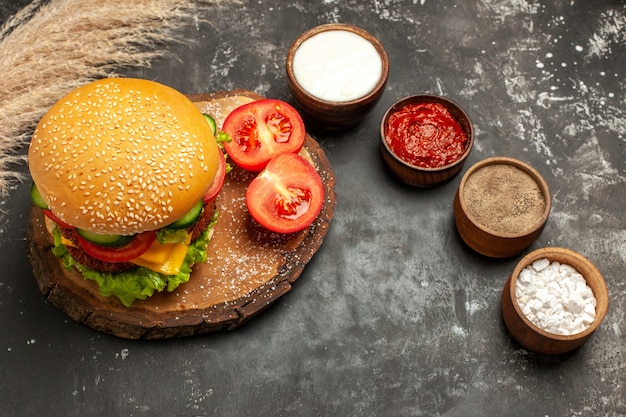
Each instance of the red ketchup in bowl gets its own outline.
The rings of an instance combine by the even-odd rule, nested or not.
[[[410,103],[390,115],[388,119],[385,140],[391,151],[399,158],[411,165],[426,168],[438,168],[451,164],[461,157],[465,151],[468,143],[468,138],[460,125],[444,105],[432,102]]]

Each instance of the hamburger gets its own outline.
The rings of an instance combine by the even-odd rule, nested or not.
[[[205,196],[210,196],[213,189],[219,189],[219,195],[215,202],[215,210],[219,211],[219,220],[211,229],[212,236],[207,252],[207,261],[194,264],[189,281],[171,293],[164,290],[143,301],[136,301],[128,308],[115,297],[103,297],[97,284],[88,280],[74,267],[65,268],[63,258],[56,257],[52,250],[55,246],[53,236],[46,227],[50,222],[42,209],[34,205],[30,208],[26,227],[27,253],[38,288],[47,301],[75,321],[98,331],[124,338],[149,340],[186,336],[236,328],[259,314],[288,292],[322,244],[330,226],[336,202],[334,174],[321,146],[308,134],[300,154],[315,166],[322,178],[325,189],[325,202],[322,210],[310,228],[294,234],[277,234],[254,223],[247,208],[246,196],[247,188],[256,175],[240,168],[233,163],[223,165],[233,168],[225,178],[219,172]],[[264,98],[248,90],[230,90],[187,96],[201,112],[211,115],[217,127],[217,141],[229,139],[221,130],[225,118],[241,105]],[[222,188],[219,178],[224,179]]]
[[[207,120],[189,99],[174,89],[152,81],[128,78],[110,78],[93,82],[78,88],[56,102],[40,120],[33,133],[28,153],[29,168],[32,178],[31,194],[35,205],[44,211],[46,228],[54,240],[53,254],[62,259],[63,267],[77,269],[85,278],[96,282],[103,296],[116,296],[126,306],[164,290],[171,291],[189,280],[194,263],[206,262],[207,250],[218,215],[214,201],[223,181],[225,157]]]

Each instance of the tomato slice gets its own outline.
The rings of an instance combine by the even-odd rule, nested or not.
[[[43,211],[44,215],[48,217],[51,221],[52,220],[60,226],[66,228],[72,227],[72,226],[64,222],[51,211],[52,210],[46,209],[41,210]]]
[[[315,168],[307,161],[299,155],[291,153],[285,153],[272,158],[264,170],[251,181],[246,192],[246,203],[251,216],[260,224],[269,230],[280,233],[293,233],[305,229],[313,222],[321,210],[324,200],[324,189],[322,181]]]
[[[124,246],[120,247],[104,247],[88,241],[76,233],[77,240],[84,251],[91,256],[102,261],[114,263],[123,262],[127,262],[137,258],[148,250],[156,239],[156,232],[150,231],[137,234],[131,242]]]
[[[260,172],[275,155],[282,153],[297,153],[303,145],[306,134],[304,124],[300,115],[292,106],[285,102],[274,99],[263,99],[245,104],[232,111],[224,121],[222,130],[228,134],[232,140],[224,143],[224,147],[233,161],[242,168],[254,172]]]
[[[223,186],[226,174],[226,162],[224,157],[220,154],[217,171],[213,180],[209,188],[205,193],[203,197],[203,201],[205,204],[212,200],[216,198]]]

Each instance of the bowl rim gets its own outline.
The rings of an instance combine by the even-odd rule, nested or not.
[[[286,61],[286,70],[289,81],[298,89],[301,94],[307,97],[307,99],[327,105],[336,106],[353,106],[364,101],[368,101],[380,94],[386,84],[389,73],[389,59],[386,51],[380,40],[369,32],[362,28],[351,24],[343,23],[328,23],[313,27],[301,33],[291,45],[288,50]],[[377,51],[381,59],[382,66],[382,70],[380,78],[373,88],[366,94],[355,99],[344,101],[335,101],[325,100],[314,95],[308,92],[298,81],[293,70],[293,61],[296,51],[303,42],[317,34],[334,30],[341,30],[353,33],[359,35],[372,44]]]
[[[509,291],[508,295],[511,299],[511,303],[515,312],[526,325],[535,332],[543,337],[557,341],[567,342],[579,340],[587,337],[597,329],[603,320],[608,310],[608,304],[609,298],[606,283],[601,273],[595,265],[586,257],[570,249],[559,247],[546,247],[537,249],[527,254],[517,263],[510,276]],[[515,290],[518,277],[523,268],[538,259],[546,258],[552,262],[555,254],[571,259],[576,259],[585,264],[588,269],[598,278],[599,294],[592,290],[596,300],[604,300],[604,302],[597,302],[595,319],[586,329],[581,332],[570,335],[562,335],[551,333],[537,326],[524,314],[519,305],[515,294]],[[588,285],[589,278],[578,271],[584,278]],[[558,261],[562,263],[568,262]]]
[[[551,196],[548,184],[539,172],[529,164],[521,160],[515,158],[503,156],[494,156],[478,161],[467,170],[462,177],[458,187],[459,204],[461,209],[470,222],[476,227],[488,235],[509,239],[518,238],[533,234],[542,228],[547,221],[551,210]],[[496,164],[511,165],[529,174],[541,189],[546,204],[541,217],[533,227],[518,233],[513,233],[497,232],[490,229],[479,223],[471,216],[465,203],[464,192],[465,186],[468,179],[472,174],[486,166]]]
[[[451,99],[442,95],[430,94],[414,94],[402,98],[393,103],[386,111],[383,116],[380,126],[380,141],[389,155],[397,162],[409,168],[427,173],[436,173],[455,168],[456,166],[464,164],[472,150],[475,136],[473,123],[466,111],[457,103]],[[469,132],[465,132],[468,134],[468,143],[465,150],[462,155],[453,162],[447,165],[433,168],[420,166],[412,164],[398,157],[390,148],[385,137],[385,129],[389,116],[394,112],[406,105],[414,102],[430,102],[444,104],[448,109],[452,108],[463,116],[467,122]],[[459,125],[461,123],[455,115],[452,115]]]

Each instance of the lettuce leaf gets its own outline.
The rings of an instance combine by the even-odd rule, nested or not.
[[[189,281],[191,275],[192,267],[195,263],[207,262],[207,251],[213,231],[213,227],[217,223],[218,212],[216,211],[211,222],[198,239],[188,247],[185,259],[177,275],[165,275],[144,267],[139,267],[135,269],[118,273],[102,273],[89,268],[74,260],[61,242],[61,234],[57,227],[53,232],[54,244],[53,253],[62,260],[63,266],[68,269],[75,268],[87,279],[94,281],[99,285],[100,294],[106,297],[115,296],[128,308],[136,300],[145,300],[156,292],[160,292],[165,289],[169,292],[173,291],[180,285]]]

